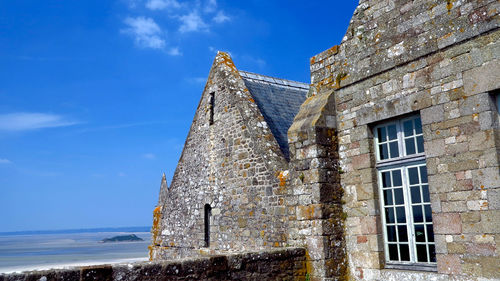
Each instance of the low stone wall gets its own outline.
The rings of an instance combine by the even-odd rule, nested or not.
[[[184,259],[176,261],[149,262],[128,264],[102,265],[59,270],[37,271],[0,275],[0,281],[23,281],[80,280],[84,281],[97,280],[115,280],[120,281],[151,280],[306,280],[306,267],[305,250],[300,248],[284,248],[276,250],[252,253],[242,253],[227,255],[223,255],[192,259]]]

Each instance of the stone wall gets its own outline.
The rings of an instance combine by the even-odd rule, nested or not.
[[[278,249],[273,251],[249,253],[242,253],[224,256],[216,256],[201,258],[170,261],[112,265],[104,265],[58,270],[39,271],[14,274],[0,274],[0,281],[21,281],[38,280],[53,281],[57,280],[66,281],[114,280],[118,281],[159,280],[285,280],[306,280],[305,249],[290,248],[288,249]]]
[[[500,1],[365,1],[361,0],[342,43],[311,58],[312,89],[309,103],[318,106],[328,100],[323,110],[311,110],[311,106],[304,105],[293,127],[302,128],[319,120],[337,130],[341,188],[344,193],[342,202],[345,215],[345,244],[350,276],[358,280],[401,279],[441,279],[474,280],[478,278],[500,278],[500,210],[499,202],[500,174],[499,170],[500,128],[493,93],[500,88]],[[437,257],[437,274],[425,270],[420,273],[388,269],[385,264],[372,127],[382,121],[400,118],[409,114],[421,114],[426,160],[429,178]]]
[[[151,252],[151,259],[165,259],[230,251],[244,251],[287,246],[287,217],[285,199],[293,193],[284,184],[288,176],[288,164],[270,130],[229,55],[219,52],[215,60],[183,150],[182,155],[169,188],[163,182],[159,205],[155,211]],[[204,220],[206,204],[210,205],[210,247],[205,246]]]

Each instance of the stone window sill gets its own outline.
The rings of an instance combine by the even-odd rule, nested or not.
[[[417,264],[386,264],[384,269],[392,269],[405,270],[420,271],[433,272],[437,272],[437,265]]]

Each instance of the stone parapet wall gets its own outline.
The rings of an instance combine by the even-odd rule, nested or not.
[[[268,280],[306,280],[305,250],[297,247],[263,252],[241,253],[223,256],[216,256],[201,258],[195,258],[171,261],[136,263],[132,264],[104,265],[58,270],[39,271],[0,275],[0,281],[19,281],[38,280],[53,281],[57,280],[64,281],[78,281],[103,280],[130,281],[148,280],[152,281],[169,280]]]

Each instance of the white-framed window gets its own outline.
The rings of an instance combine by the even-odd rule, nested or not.
[[[379,124],[374,129],[375,145],[381,215],[383,224],[385,256],[387,265],[419,265],[435,267],[436,258],[430,199],[421,122],[420,116],[417,115]]]

